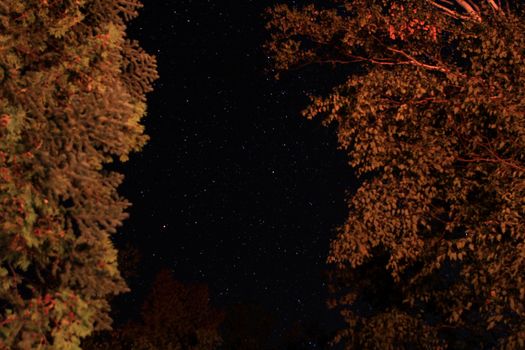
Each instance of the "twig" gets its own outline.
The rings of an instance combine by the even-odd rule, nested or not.
[[[448,69],[444,67],[437,66],[426,64],[424,63],[419,61],[412,56],[401,50],[390,47],[387,47],[387,50],[397,53],[403,56],[408,59],[411,64],[430,70],[440,71],[444,73],[448,73],[451,74],[452,72]],[[460,76],[465,77],[465,75],[461,74],[459,74]]]
[[[500,158],[500,157],[496,155],[496,159],[492,158],[478,157],[477,155],[475,158],[467,159],[458,157],[454,159],[461,162],[469,163],[484,162],[498,164],[498,163],[506,165],[510,167],[521,171],[525,171],[525,167],[520,166],[508,161],[508,160]]]

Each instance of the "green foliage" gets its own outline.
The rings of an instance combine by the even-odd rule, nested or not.
[[[356,194],[348,199],[349,215],[332,244],[328,261],[346,275],[347,283],[335,285],[332,306],[339,308],[348,325],[335,340],[344,340],[348,348],[382,349],[495,347],[509,349],[525,348],[525,101],[525,21],[520,3],[485,1],[476,2],[415,0],[407,1],[365,0],[349,1],[339,0],[325,3],[322,8],[311,5],[298,9],[279,4],[269,11],[268,28],[272,37],[265,47],[274,59],[278,72],[311,64],[353,65],[355,73],[327,96],[312,96],[310,106],[303,112],[307,118],[321,118],[324,124],[337,123],[339,144],[348,154],[349,162],[362,182]],[[367,295],[379,283],[377,270],[386,271],[391,282],[383,291],[383,299]]]
[[[146,110],[144,94],[151,91],[151,82],[157,78],[155,58],[138,49],[137,44],[125,38],[125,21],[136,15],[141,3],[135,0],[84,0],[68,1],[34,0],[26,1],[9,0],[0,2],[0,280],[0,349],[79,349],[80,339],[97,329],[110,328],[108,296],[126,291],[127,287],[117,268],[117,254],[109,237],[126,217],[125,208],[130,204],[119,196],[116,190],[123,176],[106,170],[102,167],[116,157],[125,160],[130,152],[139,150],[147,140],[140,121]]]

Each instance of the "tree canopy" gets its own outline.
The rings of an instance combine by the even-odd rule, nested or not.
[[[80,339],[96,329],[110,328],[108,296],[126,291],[127,287],[118,270],[117,254],[109,237],[128,215],[124,211],[129,203],[118,195],[117,188],[123,177],[103,166],[117,158],[124,162],[130,152],[139,150],[147,140],[139,120],[146,114],[145,94],[152,90],[152,82],[158,78],[155,59],[143,51],[136,42],[125,38],[126,21],[136,16],[141,5],[138,0],[86,0],[64,1],[31,0],[25,1],[8,0],[0,2],[0,342],[0,349],[79,349]]]
[[[348,217],[332,242],[328,262],[339,269],[334,280],[334,297],[329,304],[339,309],[347,324],[334,341],[344,341],[346,348],[383,349],[418,348],[494,348],[517,349],[525,347],[525,68],[525,17],[520,2],[485,0],[409,0],[335,0],[299,8],[278,5],[268,10],[268,29],[271,36],[266,46],[278,73],[311,65],[329,66],[344,65],[354,67],[343,82],[326,95],[311,97],[311,104],[303,111],[304,117],[321,119],[324,124],[336,123],[339,146],[347,152],[350,164],[360,179],[360,188],[348,198]]]
[[[141,321],[129,321],[109,332],[94,335],[81,345],[87,350],[104,349],[125,350],[129,349],[144,350],[210,350],[217,349],[222,343],[222,338],[219,332],[219,326],[224,317],[224,313],[210,305],[209,291],[207,285],[192,283],[185,283],[175,280],[170,270],[164,269],[157,273],[152,286],[142,306]]]

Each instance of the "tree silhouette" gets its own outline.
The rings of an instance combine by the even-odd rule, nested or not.
[[[274,329],[275,321],[274,316],[260,305],[252,304],[236,304],[229,307],[225,315],[224,321],[221,327],[223,338],[223,344],[222,349],[229,350],[247,350],[270,349],[270,338]]]
[[[281,346],[282,349],[291,350],[316,349],[329,349],[330,338],[326,331],[322,330],[320,326],[317,322],[309,321],[311,322],[297,321],[291,324],[282,337]]]
[[[85,349],[115,350],[122,349],[152,350],[156,349],[175,350],[209,350],[216,349],[222,341],[219,331],[219,326],[223,319],[224,314],[210,306],[208,289],[205,285],[195,284],[186,284],[175,280],[169,270],[161,270],[156,276],[151,289],[142,306],[142,313],[140,322],[130,321],[110,332],[106,332],[92,337],[82,344]]]
[[[347,348],[380,349],[426,348],[491,348],[520,349],[525,347],[525,148],[525,26],[523,6],[520,2],[483,0],[358,0],[354,1],[334,0],[318,6],[310,5],[300,8],[278,5],[269,10],[268,28],[272,37],[265,47],[274,60],[277,73],[310,65],[348,66],[353,68],[346,81],[324,96],[312,96],[310,105],[303,113],[308,118],[321,118],[324,124],[336,123],[339,141],[361,181],[358,192],[348,198],[349,216],[332,243],[328,262],[339,269],[332,282],[334,297],[330,305],[339,309],[348,324],[334,340],[345,342]]]
[[[157,77],[155,58],[147,54],[133,41],[125,38],[125,22],[137,15],[137,9],[142,6],[138,0],[88,0],[66,1],[30,0],[26,1],[6,0],[0,3],[0,303],[0,349],[79,349],[80,338],[97,329],[110,328],[108,296],[126,291],[127,287],[117,268],[117,254],[109,237],[126,217],[125,208],[130,204],[118,195],[116,189],[122,180],[122,175],[104,169],[104,165],[117,158],[124,162],[130,152],[139,150],[147,140],[139,120],[146,114],[145,94],[152,90],[152,83]]]

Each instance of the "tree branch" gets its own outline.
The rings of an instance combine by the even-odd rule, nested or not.
[[[503,13],[501,7],[497,4],[496,4],[494,0],[487,0],[491,7],[497,12]]]
[[[408,59],[411,64],[430,70],[440,71],[444,73],[452,73],[449,69],[444,67],[426,64],[418,60],[412,56],[401,50],[390,47],[387,47],[387,51],[388,50],[401,55]],[[460,74],[460,76],[465,76],[461,74]]]
[[[475,10],[467,1],[463,0],[455,0],[457,4],[463,8],[470,16],[476,20],[476,21],[481,22],[481,17],[478,11]]]
[[[436,7],[444,12],[445,14],[450,16],[456,19],[468,20],[472,20],[471,19],[470,17],[459,14],[458,12],[451,9],[436,2],[431,0],[427,0],[427,2],[431,4],[432,6]]]
[[[457,157],[454,159],[461,162],[470,163],[483,162],[488,163],[503,164],[517,170],[521,171],[525,171],[525,167],[518,165],[517,165],[510,161],[506,159],[503,159],[496,155],[495,158],[489,158],[481,157],[476,155],[476,156],[470,159],[469,159]]]
[[[427,0],[428,3],[435,7],[440,9],[446,14],[456,19],[469,20],[473,19],[478,22],[481,22],[481,17],[478,10],[476,10],[472,4],[465,0],[454,0],[456,4],[463,8],[470,16],[465,16],[461,14],[455,10],[451,8],[432,0]],[[455,4],[446,0],[447,5],[453,6]]]

